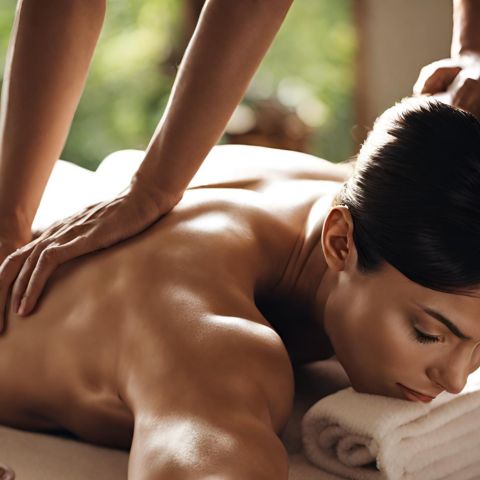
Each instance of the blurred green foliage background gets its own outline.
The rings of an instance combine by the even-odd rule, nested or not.
[[[105,156],[113,151],[126,148],[145,149],[166,105],[175,74],[171,64],[185,46],[184,31],[184,3],[180,0],[109,0],[105,25],[94,57],[89,76],[62,158],[93,170]],[[352,154],[354,146],[351,133],[353,122],[353,91],[355,44],[355,31],[353,23],[352,0],[296,0],[293,5],[271,49],[264,60],[249,89],[247,97],[251,99],[274,98],[297,113],[314,131],[307,151],[334,161],[341,161]],[[2,70],[16,4],[15,0],[0,0],[0,59]]]

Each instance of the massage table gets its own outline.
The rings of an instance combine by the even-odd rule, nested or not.
[[[295,369],[295,390],[294,407],[288,422],[280,437],[289,455],[289,480],[338,480],[352,478],[360,480],[388,478],[369,461],[353,469],[348,462],[359,455],[364,457],[378,450],[377,467],[397,472],[394,478],[432,480],[480,480],[480,438],[477,433],[480,428],[480,369],[468,378],[472,380],[471,387],[465,389],[469,396],[458,395],[441,401],[441,396],[450,395],[446,392],[440,395],[434,410],[430,411],[428,406],[380,396],[368,396],[352,391],[347,375],[337,360],[333,357],[327,360],[311,363]],[[11,467],[19,480],[37,480],[50,479],[79,480],[89,479],[118,480],[127,479],[128,463],[128,452],[89,445],[73,438],[21,431],[0,426],[0,463]],[[42,229],[58,219],[66,217],[93,203],[113,198],[128,187],[131,177],[143,159],[143,151],[119,151],[105,158],[94,173],[59,159],[53,170],[33,224],[33,230]],[[320,424],[326,411],[330,417],[324,441],[337,435],[333,448],[327,445],[325,452],[317,451],[321,441],[314,437],[305,443],[306,419]],[[198,186],[206,182],[211,183],[216,174],[206,162],[201,168],[191,185]],[[339,466],[334,453],[342,442],[354,447],[343,452],[348,461]],[[407,422],[401,423],[387,435],[372,442],[372,438],[385,428],[407,417]],[[380,462],[390,438],[403,432],[407,432]],[[410,478],[409,469],[422,462],[417,473]],[[327,458],[324,470],[318,461],[320,457]],[[326,471],[343,473],[334,475]]]

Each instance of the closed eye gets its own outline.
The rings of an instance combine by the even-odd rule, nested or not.
[[[413,331],[413,336],[416,341],[423,344],[431,343],[435,343],[439,341],[440,341],[440,337],[436,336],[432,336],[425,333],[421,331],[414,327],[412,327]]]

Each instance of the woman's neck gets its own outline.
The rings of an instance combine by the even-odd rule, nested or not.
[[[323,223],[330,209],[334,195],[323,196],[314,202],[304,220],[304,226],[295,244],[289,253],[288,261],[278,284],[268,294],[258,297],[257,305],[267,319],[282,338],[294,362],[301,363],[329,358],[334,354],[331,344],[325,331],[323,323],[324,315],[324,308],[334,281],[328,269],[323,252],[321,241]]]

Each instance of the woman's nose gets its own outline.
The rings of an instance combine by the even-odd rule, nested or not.
[[[457,394],[461,392],[465,386],[467,377],[461,378],[463,377],[455,376],[450,377],[452,378],[448,377],[443,383],[444,387],[446,391],[452,394]]]
[[[464,344],[458,347],[447,360],[443,363],[441,368],[438,369],[438,375],[435,376],[435,381],[444,387],[444,389],[450,393],[457,394],[463,390],[467,382],[469,375],[478,368],[478,358],[472,354],[475,348],[472,349],[472,345]]]

